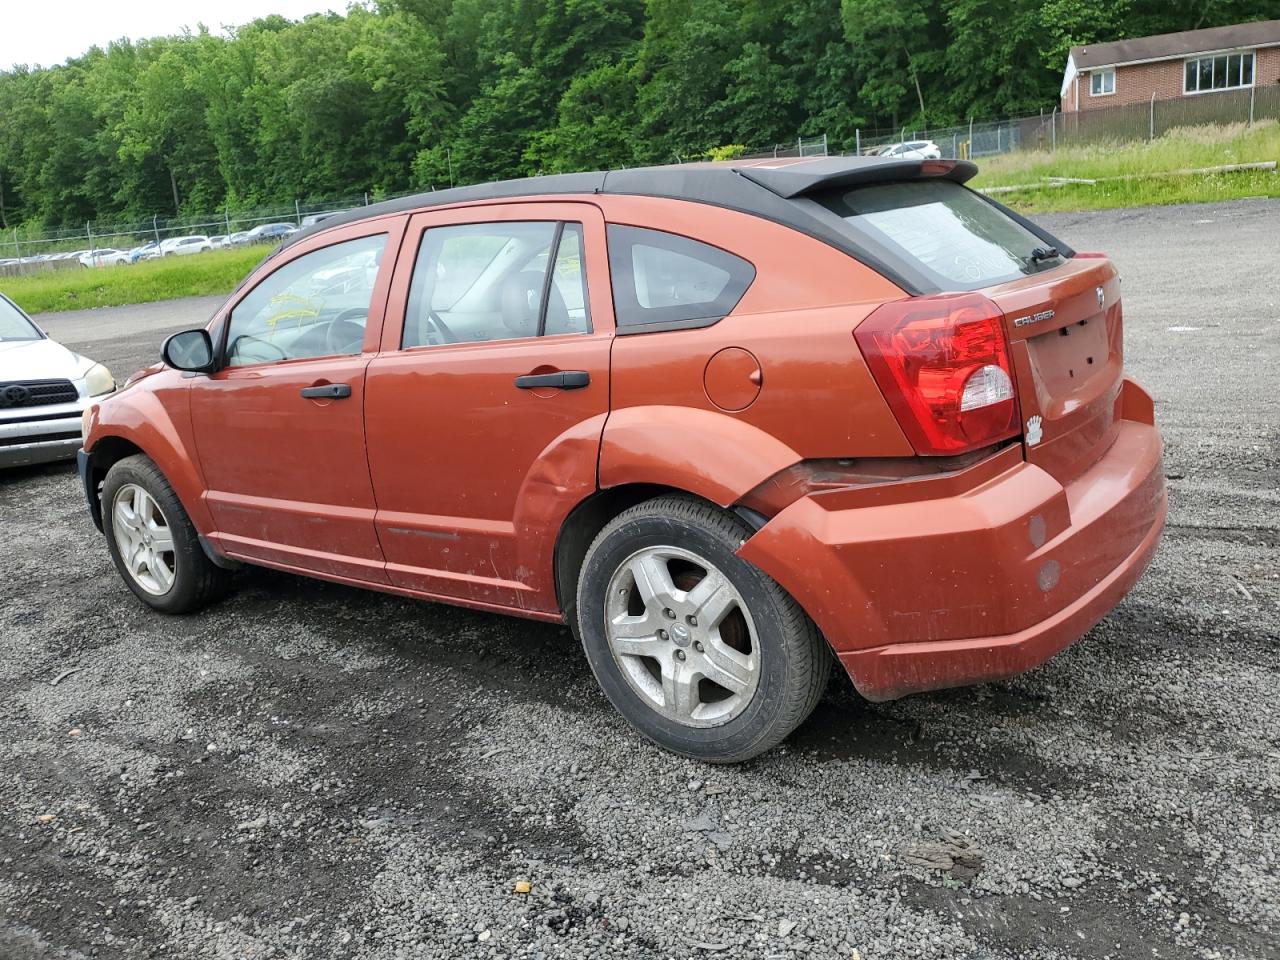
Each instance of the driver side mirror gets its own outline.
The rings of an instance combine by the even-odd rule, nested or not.
[[[161,352],[163,362],[174,369],[191,372],[210,372],[215,369],[213,343],[207,330],[202,328],[183,331],[172,335],[164,341]]]

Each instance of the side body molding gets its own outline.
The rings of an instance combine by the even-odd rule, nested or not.
[[[634,483],[663,485],[685,490],[727,508],[768,478],[802,458],[787,445],[756,427],[729,415],[689,407],[671,406],[636,406],[613,411],[605,427],[600,457],[599,480],[601,489]]]

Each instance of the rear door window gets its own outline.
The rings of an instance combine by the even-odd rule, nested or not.
[[[1036,261],[1031,256],[1033,251],[1047,246],[1044,241],[977,194],[950,180],[927,179],[914,181],[881,183],[828,191],[813,198],[844,220],[851,232],[875,246],[887,247],[918,265],[941,290],[972,290],[1002,283],[1061,265],[1059,257]]]
[[[755,268],[748,261],[715,247],[684,237],[660,231],[610,224],[607,233],[617,327],[693,326],[708,325],[724,317],[737,305],[755,277]]]
[[[427,228],[423,235],[411,283],[402,348],[495,341],[539,336],[591,332],[582,249],[582,226],[578,223],[547,221],[498,221]]]

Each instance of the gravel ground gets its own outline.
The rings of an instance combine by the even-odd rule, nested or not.
[[[1153,390],[1166,439],[1172,513],[1162,548],[1145,580],[1085,641],[1018,680],[875,705],[859,701],[841,677],[812,718],[784,747],[740,768],[709,768],[662,753],[628,730],[604,702],[567,630],[253,571],[232,597],[199,616],[174,620],[147,611],[124,589],[88,522],[72,467],[30,469],[0,476],[0,519],[6,568],[0,599],[0,957],[418,958],[427,957],[1259,958],[1280,957],[1280,283],[1273,259],[1280,202],[1250,202],[1043,218],[1078,248],[1110,250],[1124,273],[1130,371]],[[44,318],[52,334],[125,372],[150,360],[161,335],[209,312],[208,301]]]

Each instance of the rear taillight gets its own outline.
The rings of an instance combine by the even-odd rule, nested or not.
[[[853,333],[874,377],[913,448],[921,455],[952,455],[972,450],[1015,435],[1019,426],[1012,370],[1001,310],[981,294],[969,293],[897,301],[882,305],[857,327]]]

